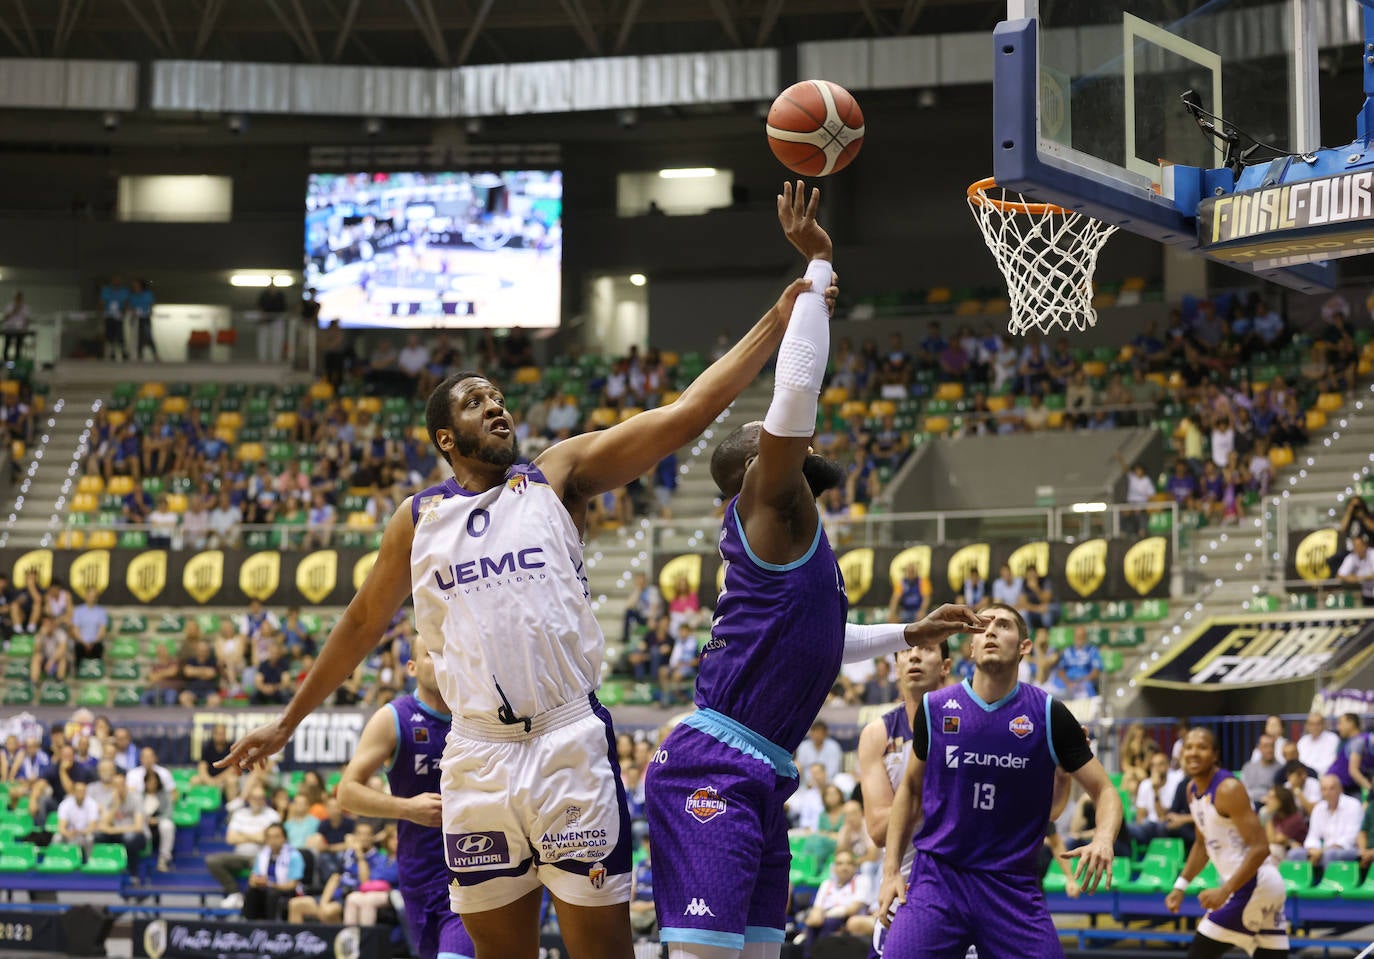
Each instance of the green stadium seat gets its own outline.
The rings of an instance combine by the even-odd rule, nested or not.
[[[1284,883],[1286,891],[1289,895],[1295,895],[1313,886],[1313,868],[1311,863],[1307,861],[1285,861],[1279,863],[1279,871]]]
[[[1067,878],[1056,862],[1052,860],[1043,878],[1042,885],[1045,893],[1065,893],[1067,884]]]
[[[34,700],[34,691],[32,686],[28,681],[12,683],[7,687],[3,699],[3,704],[9,706],[24,706],[31,705]]]
[[[1316,609],[1317,604],[1315,595],[1311,593],[1294,593],[1289,596],[1288,606],[1290,610],[1297,611],[1307,611]]]
[[[299,617],[300,625],[309,633],[314,634],[321,632],[321,621],[318,615],[311,613],[302,613]]]
[[[1356,887],[1345,890],[1342,894],[1342,898],[1347,900],[1366,901],[1374,900],[1374,869],[1371,870],[1364,883]]]
[[[1324,601],[1324,607],[1328,609],[1355,609],[1359,604],[1356,593],[1344,590],[1327,594]]]
[[[136,681],[140,678],[140,668],[138,663],[134,661],[118,661],[111,665],[110,678],[114,680],[123,682]]]
[[[7,680],[25,680],[29,677],[30,668],[29,664],[21,659],[14,659],[7,663],[4,670],[3,678]]]
[[[41,874],[66,874],[76,872],[82,864],[81,851],[79,847],[67,845],[51,844],[45,848],[41,861],[37,864],[36,871]]]
[[[151,496],[155,497],[164,492],[165,488],[164,480],[160,477],[153,476],[142,479],[142,488]]]
[[[1214,862],[1208,861],[1205,867],[1193,880],[1187,888],[1187,896],[1194,896],[1203,889],[1216,887],[1222,882]],[[1307,865],[1310,873],[1310,864],[1303,863]]]
[[[1128,601],[1114,601],[1106,603],[1103,607],[1100,618],[1103,622],[1114,623],[1125,622],[1131,619],[1133,612],[1133,604]]]
[[[94,708],[105,708],[109,702],[109,688],[104,682],[86,683],[78,694],[77,701],[79,705]]]
[[[120,534],[117,547],[123,549],[144,550],[148,548],[147,533],[143,531],[127,530]]]
[[[1152,534],[1167,534],[1172,530],[1173,522],[1172,512],[1160,510],[1149,513],[1147,521],[1147,531]]]
[[[118,628],[118,632],[122,635],[134,635],[144,633],[147,629],[147,621],[145,617],[140,615],[129,614],[121,618]]]
[[[159,621],[155,631],[159,634],[179,634],[185,631],[186,623],[186,617],[181,615],[164,614]]]
[[[68,705],[70,701],[70,690],[66,683],[57,681],[50,681],[42,684],[38,699],[40,705]]]
[[[1100,618],[1098,604],[1094,602],[1078,602],[1066,604],[1063,608],[1063,619],[1066,624],[1084,624],[1094,622]]]
[[[1074,628],[1069,626],[1054,626],[1049,631],[1049,643],[1051,648],[1056,649],[1063,649],[1067,648],[1073,644]]]
[[[172,819],[177,829],[194,829],[199,826],[202,816],[202,810],[197,804],[180,802],[173,807]]]
[[[219,809],[223,804],[223,796],[218,786],[209,785],[189,786],[186,792],[186,802],[195,804],[204,811],[213,811]]]
[[[111,660],[116,663],[138,659],[138,646],[137,641],[131,638],[122,636],[112,641],[109,652]]]
[[[117,707],[130,707],[140,705],[143,692],[143,687],[126,687],[119,687],[115,693],[113,705]]]
[[[1128,648],[1140,646],[1145,642],[1145,629],[1141,626],[1121,626],[1114,631],[1109,645],[1117,647],[1124,647]]]
[[[1140,872],[1135,878],[1120,880],[1115,876],[1116,860],[1114,860],[1114,869],[1113,888],[1123,893],[1141,893],[1150,894],[1161,893],[1172,885],[1178,874],[1178,868],[1171,862],[1158,859],[1148,859],[1142,864]]]
[[[1110,629],[1105,626],[1094,625],[1086,628],[1087,638],[1089,643],[1098,647],[1104,647],[1110,645]]]
[[[1265,594],[1257,596],[1250,601],[1250,612],[1263,612],[1267,613],[1278,612],[1280,608],[1280,601],[1278,597]]]
[[[221,619],[219,615],[215,614],[200,614],[195,618],[203,634],[207,636],[214,636],[217,632],[219,628]]]
[[[7,655],[12,658],[22,658],[27,659],[33,656],[34,648],[34,641],[32,636],[28,634],[14,634],[7,645]]]
[[[1151,839],[1146,849],[1146,856],[1159,856],[1176,863],[1180,869],[1186,858],[1187,850],[1183,839],[1174,837],[1158,837]]]
[[[79,871],[89,875],[120,875],[128,870],[127,850],[122,844],[106,843],[97,843],[92,846],[87,862]]]
[[[1334,894],[1345,898],[1350,891],[1359,889],[1359,862],[1331,862],[1325,868],[1323,878],[1317,887],[1328,890]]]
[[[1169,605],[1167,600],[1159,599],[1148,599],[1142,601],[1136,606],[1133,617],[1134,622],[1149,623],[1158,622],[1167,618],[1169,614]]]
[[[138,384],[131,382],[122,382],[115,385],[112,391],[113,397],[126,398],[132,398],[137,395],[138,389]]]
[[[76,678],[80,680],[96,680],[103,679],[105,674],[104,662],[97,659],[84,659],[79,662],[76,672]]]
[[[0,874],[27,874],[35,872],[38,860],[36,847],[32,843],[16,842],[11,842],[0,845]]]
[[[1124,667],[1124,661],[1122,653],[1118,650],[1109,648],[1101,650],[1101,657],[1103,672],[1107,675],[1114,675],[1121,672]]]

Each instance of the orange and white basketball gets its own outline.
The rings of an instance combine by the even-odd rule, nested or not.
[[[806,80],[793,85],[781,93],[772,104],[767,119],[768,144],[775,155],[790,170],[804,176],[819,177],[838,172],[852,161],[862,146],[865,133],[863,114],[853,96],[846,90],[833,82],[822,80]]]

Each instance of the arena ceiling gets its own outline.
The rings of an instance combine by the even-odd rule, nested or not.
[[[0,56],[147,60],[198,59],[270,62],[337,63],[421,67],[788,45],[813,40],[991,29],[1005,13],[1005,0],[0,0]]]

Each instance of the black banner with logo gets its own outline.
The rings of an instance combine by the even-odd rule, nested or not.
[[[1144,684],[1175,689],[1236,689],[1308,680],[1320,675],[1335,683],[1361,665],[1374,651],[1374,611],[1358,611],[1281,613],[1208,619],[1138,679]]]
[[[68,550],[39,549],[30,551],[0,550],[0,568],[10,572],[11,582],[22,587],[26,572],[34,569],[45,587],[54,576],[64,581],[78,597],[93,588],[111,605],[245,605],[251,598],[278,605],[347,605],[376,560],[376,551],[331,549],[308,552],[225,550],[188,551]]]
[[[1335,560],[1346,552],[1345,541],[1336,527],[1331,527],[1313,530],[1290,531],[1285,578],[1291,581],[1305,580],[1316,584],[1336,577],[1338,566]]]
[[[62,927],[62,914],[55,912],[28,912],[8,909],[0,912],[0,950],[31,952],[46,952],[63,953],[67,951],[66,940]]]
[[[365,723],[371,714],[370,710],[321,710],[305,716],[283,751],[283,765],[289,769],[317,766],[345,766],[354,754]],[[190,762],[199,762],[203,745],[211,739],[213,727],[218,724],[225,724],[228,740],[235,741],[253,730],[278,718],[281,713],[246,709],[233,709],[220,711],[198,710],[192,715],[190,733]]]
[[[228,922],[170,919],[139,919],[134,922],[132,937],[133,956],[151,959],[263,959],[385,959],[390,956],[388,926],[295,925],[279,922]]]
[[[1076,544],[1039,542],[988,542],[960,545],[836,549],[851,606],[887,606],[898,582],[913,571],[929,584],[934,604],[961,600],[963,581],[975,569],[989,585],[1006,563],[1018,577],[1031,565],[1052,582],[1056,599],[1062,602],[1156,598],[1169,596],[1170,538],[1157,536],[1138,540],[1099,538]],[[719,554],[702,552],[659,557],[656,566],[658,586],[667,599],[677,594],[680,577],[696,592],[703,606],[714,606],[722,583],[723,567]]]

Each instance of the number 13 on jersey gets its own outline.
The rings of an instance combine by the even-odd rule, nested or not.
[[[993,810],[995,801],[995,784],[974,782],[973,787],[973,808],[981,810]]]

